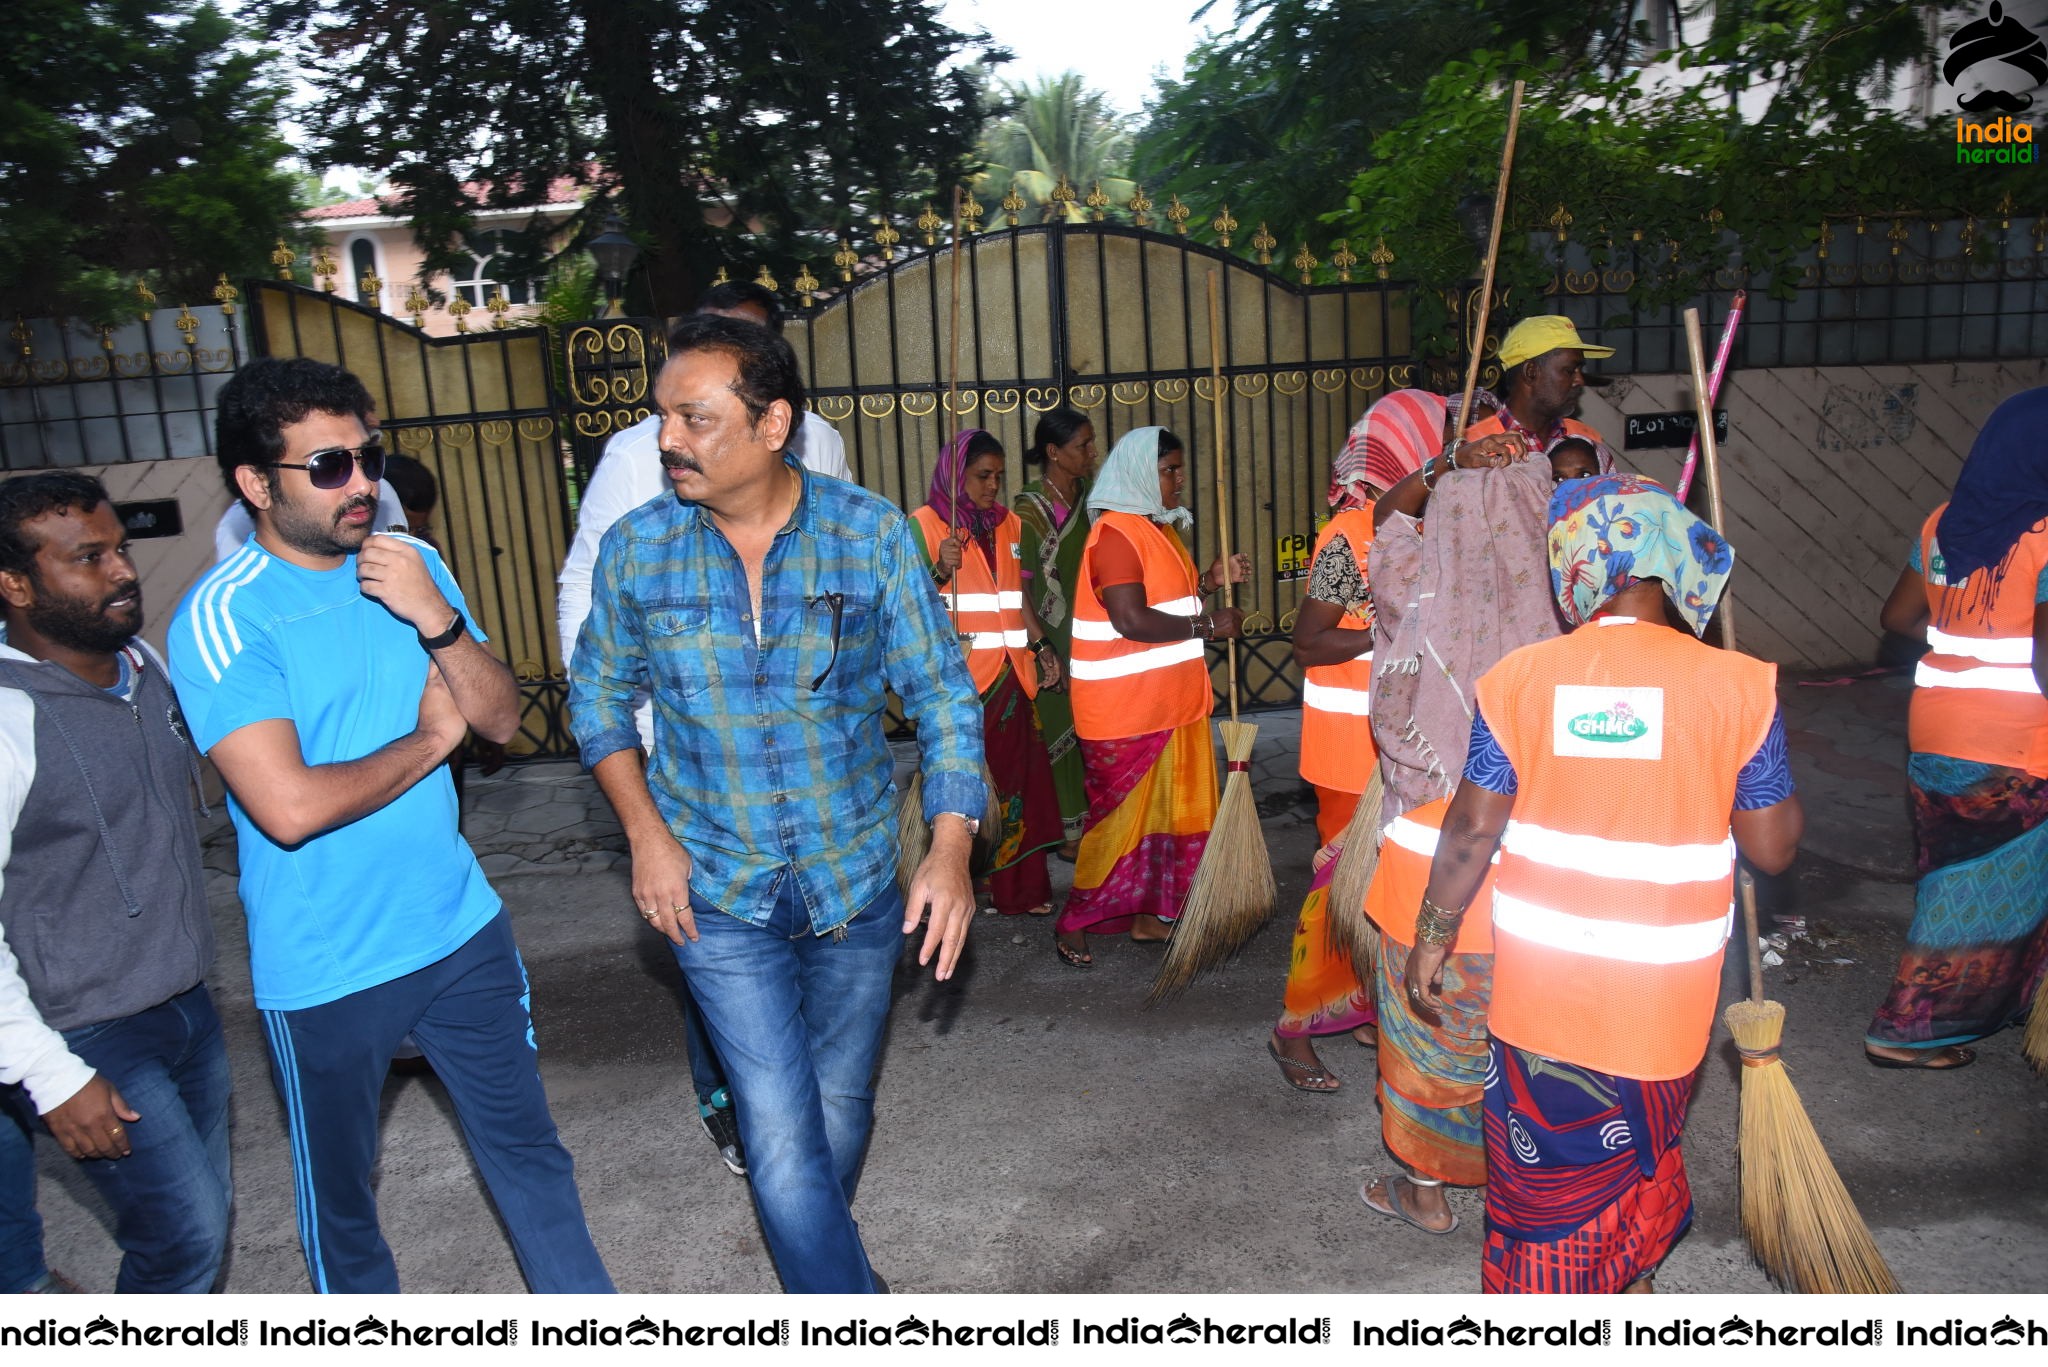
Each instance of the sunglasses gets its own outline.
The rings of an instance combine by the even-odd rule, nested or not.
[[[302,463],[273,462],[270,468],[302,470],[308,474],[309,483],[315,488],[325,490],[340,489],[349,483],[355,465],[360,464],[365,479],[375,483],[383,477],[386,460],[386,451],[383,445],[373,442],[357,448],[332,448],[314,452]]]

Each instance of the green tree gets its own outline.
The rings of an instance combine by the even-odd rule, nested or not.
[[[1005,83],[1000,91],[1008,110],[985,127],[979,151],[987,166],[975,182],[981,197],[1000,199],[1014,184],[1027,201],[1044,206],[1048,219],[1056,210],[1049,197],[1063,178],[1083,198],[1098,184],[1115,204],[1121,207],[1137,189],[1128,172],[1132,139],[1127,119],[1117,114],[1101,92],[1088,89],[1080,76],[1072,71],[1027,85]],[[1078,198],[1065,204],[1064,214],[1077,222],[1088,213]]]
[[[179,0],[15,0],[0,51],[0,217],[0,311],[113,320],[134,308],[127,279],[145,271],[164,300],[208,301],[216,276],[267,272],[275,239],[291,235],[298,182],[282,164],[291,153],[276,131],[282,93],[273,58],[215,4]]]
[[[828,251],[838,234],[952,183],[973,169],[973,144],[984,115],[977,75],[955,59],[986,43],[940,24],[926,0],[266,0],[266,19],[299,44],[305,75],[317,88],[316,165],[372,166],[384,172],[424,251],[428,275],[454,265],[476,209],[532,205],[548,185],[566,178],[595,192],[573,224],[572,247],[596,233],[615,204],[644,250],[645,307],[668,314],[686,308],[718,266],[768,258],[785,268]],[[537,222],[515,240],[509,269],[539,275],[558,245]]]

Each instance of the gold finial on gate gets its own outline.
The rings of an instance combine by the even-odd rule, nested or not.
[[[1994,207],[2000,217],[2002,230],[2009,229],[2011,217],[2016,207],[2016,203],[2011,192],[2008,189]]]
[[[1546,220],[1555,232],[1557,242],[1562,243],[1566,241],[1571,227],[1575,221],[1575,217],[1562,202],[1558,202]]]
[[[199,319],[191,313],[188,304],[181,304],[180,314],[173,320],[173,325],[181,334],[185,345],[188,349],[194,346],[200,324]]]
[[[138,316],[141,321],[146,322],[152,320],[154,307],[158,301],[157,297],[147,284],[145,277],[138,275],[134,283],[134,288],[138,301]]]
[[[458,334],[466,334],[469,330],[466,318],[474,307],[465,296],[458,294],[447,304],[447,310],[455,321],[455,327]]]
[[[793,287],[798,293],[803,307],[808,308],[813,306],[815,293],[820,287],[820,281],[812,274],[808,262],[804,262],[793,282]]]
[[[1279,244],[1268,229],[1266,222],[1262,220],[1250,243],[1257,253],[1260,265],[1270,265],[1272,260],[1272,251]]]
[[[1855,231],[1858,236],[1866,235],[1866,221],[1864,215],[1858,214],[1856,218]]]
[[[1091,191],[1084,202],[1090,210],[1092,221],[1100,222],[1105,220],[1105,211],[1112,201],[1102,187],[1100,180],[1096,180]]]
[[[1153,202],[1146,194],[1143,186],[1139,184],[1125,206],[1131,214],[1134,225],[1141,228],[1151,226],[1150,212],[1154,206]]]
[[[1725,215],[1722,209],[1717,206],[1712,208],[1703,216],[1703,220],[1713,229],[1718,230],[1725,219]]]
[[[381,309],[381,295],[385,284],[373,269],[361,276],[358,281],[358,289],[359,301],[370,307]]]
[[[1960,230],[1963,256],[1967,259],[1973,257],[1975,242],[1977,234],[1976,221],[1974,215],[1967,215]]]
[[[730,279],[729,273],[726,267],[721,265],[715,274],[711,282],[714,286],[729,283]]]
[[[984,210],[970,191],[963,193],[960,209],[961,236],[971,236],[980,231],[980,223]]]
[[[1824,217],[1818,235],[1816,251],[1817,259],[1824,261],[1828,258],[1835,235],[1831,223]]]
[[[897,244],[901,241],[901,235],[884,216],[873,234],[876,243],[883,251],[886,260],[893,261]]]
[[[1313,273],[1319,264],[1318,258],[1310,250],[1305,241],[1291,262],[1300,274],[1300,283],[1306,285],[1313,284]]]
[[[753,282],[772,293],[779,292],[780,284],[764,262],[760,267]]]
[[[915,221],[915,225],[923,236],[924,245],[929,248],[936,246],[937,235],[946,225],[946,220],[937,214],[932,203],[927,200],[923,211]]]
[[[1377,279],[1384,280],[1389,278],[1390,267],[1395,259],[1395,254],[1386,244],[1383,236],[1376,238],[1376,244],[1367,257],[1375,267]]]
[[[412,325],[416,328],[423,328],[422,314],[429,305],[429,301],[417,282],[410,287],[404,302],[404,308],[411,315]]]
[[[853,271],[859,260],[858,254],[851,248],[850,240],[843,237],[840,248],[831,259],[839,271],[842,282],[850,282],[853,278]]]
[[[1000,201],[999,206],[1006,215],[1008,226],[1014,229],[1019,226],[1021,215],[1028,203],[1019,190],[1017,183],[1013,180],[1008,191]]]
[[[330,245],[322,243],[315,250],[312,260],[312,272],[320,280],[323,291],[330,294],[336,292],[335,277],[338,273],[338,261]]]
[[[1164,215],[1171,223],[1176,234],[1182,236],[1187,234],[1187,222],[1191,215],[1191,208],[1184,204],[1176,193],[1170,196],[1170,204]]]
[[[101,348],[111,353],[115,348],[113,336],[113,325],[106,323],[100,323],[98,327]]]
[[[2042,253],[2044,249],[2044,240],[2048,240],[2048,218],[2038,213],[2030,232],[2034,242],[2033,253]]]
[[[212,292],[224,316],[232,316],[235,312],[235,303],[239,296],[239,290],[230,283],[226,273],[222,272],[218,275],[217,283]]]
[[[1340,283],[1350,283],[1352,279],[1352,271],[1360,259],[1349,248],[1347,238],[1335,241],[1331,264],[1338,271]]]
[[[18,312],[15,324],[9,332],[19,350],[21,357],[25,360],[32,356],[31,333],[23,315]]]
[[[1210,226],[1219,237],[1220,245],[1226,248],[1231,246],[1233,234],[1240,224],[1232,217],[1226,202],[1219,213],[1212,221]]]
[[[511,306],[499,287],[494,285],[492,290],[483,307],[492,315],[490,327],[494,330],[503,330],[508,326],[505,317]]]
[[[1048,202],[1052,209],[1052,216],[1063,222],[1067,221],[1072,217],[1078,196],[1063,171],[1054,189],[1049,193]]]
[[[1894,218],[1887,235],[1891,243],[1890,255],[1898,257],[1910,235],[1910,229],[1904,218]]]
[[[269,259],[276,268],[279,281],[289,281],[292,277],[292,268],[297,259],[297,254],[280,236],[276,240],[274,249]]]

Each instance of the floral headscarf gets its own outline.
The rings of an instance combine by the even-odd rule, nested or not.
[[[960,431],[943,449],[934,469],[926,501],[948,527],[964,527],[979,540],[987,541],[1008,514],[1008,507],[999,502],[987,509],[979,508],[963,495],[956,509],[953,494],[965,477],[965,453],[975,438],[987,435],[982,429],[971,428]]]
[[[1696,635],[1703,635],[1724,591],[1733,568],[1733,547],[1714,529],[1683,507],[1661,484],[1636,474],[1608,474],[1561,483],[1550,498],[1548,544],[1553,592],[1567,622],[1582,626],[1621,591],[1647,579],[1658,579]]]
[[[1176,524],[1184,529],[1193,525],[1193,512],[1185,506],[1166,509],[1159,496],[1159,437],[1166,429],[1152,426],[1135,428],[1117,442],[1102,465],[1088,494],[1090,512],[1118,511]]]

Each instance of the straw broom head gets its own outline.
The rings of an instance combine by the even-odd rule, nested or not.
[[[1733,1003],[1723,1016],[1742,1054],[1739,1142],[1742,1227],[1762,1267],[1779,1283],[1805,1293],[1898,1293],[1901,1289],[1823,1147],[1779,1055],[1785,1008],[1777,1002],[1750,1000]]]
[[[1329,888],[1325,938],[1330,952],[1346,954],[1363,982],[1377,952],[1378,934],[1363,910],[1365,896],[1377,868],[1384,785],[1376,762],[1352,817],[1339,839],[1340,850]]]
[[[1255,724],[1239,721],[1219,722],[1229,769],[1211,833],[1166,949],[1165,959],[1146,1000],[1149,1006],[1169,1001],[1186,989],[1196,978],[1229,960],[1270,919],[1278,894],[1249,779],[1249,761],[1258,730]]]
[[[923,819],[922,774],[921,769],[912,775],[899,802],[897,817],[898,856],[897,875],[899,888],[907,897],[912,879],[929,852],[931,826]],[[977,878],[986,873],[1001,842],[1004,813],[992,773],[984,763],[982,776],[987,794],[987,803],[970,858],[970,872]]]
[[[2044,976],[2035,993],[2023,1039],[2023,1056],[2037,1072],[2048,1073],[2048,976]]]

